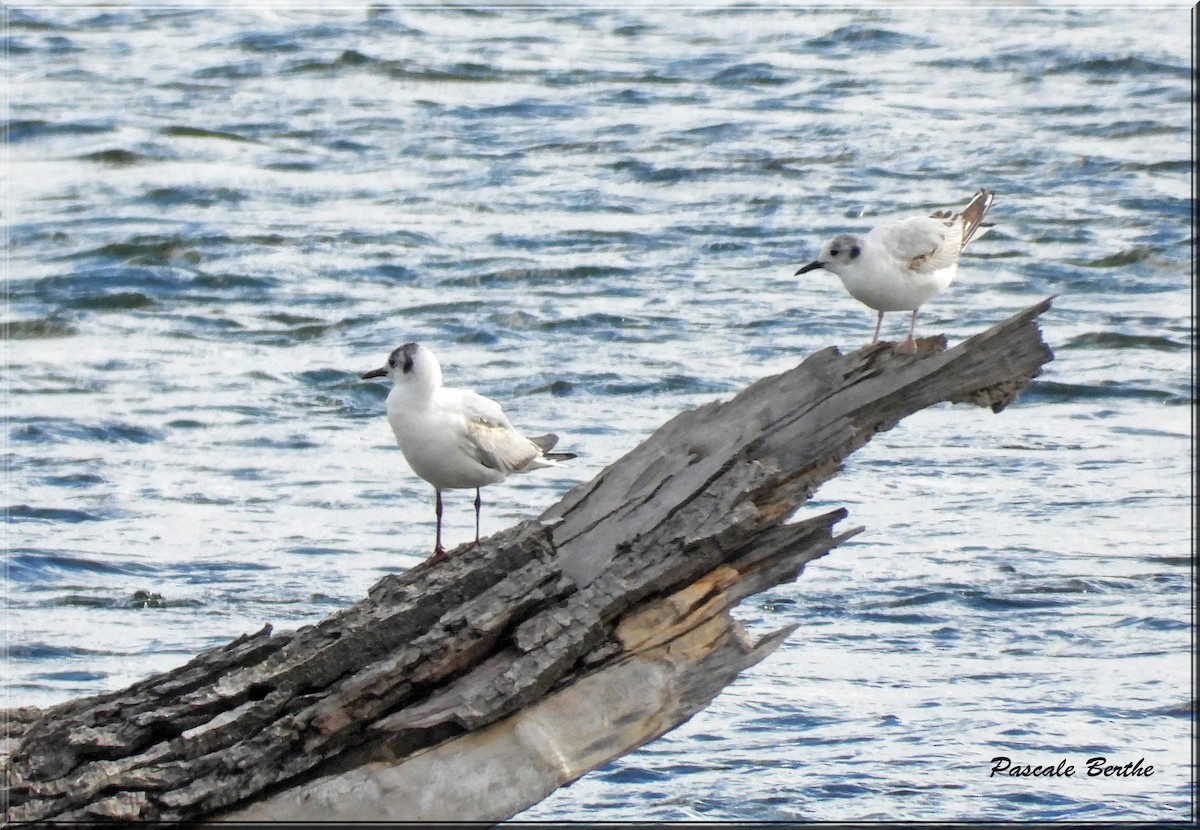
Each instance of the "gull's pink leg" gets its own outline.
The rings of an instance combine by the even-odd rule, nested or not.
[[[906,353],[911,353],[915,354],[917,350],[915,338],[915,322],[917,314],[917,309],[913,309],[910,324],[910,331],[906,339],[897,345],[897,350]]]
[[[884,315],[884,311],[878,311],[877,322],[872,343],[878,342],[882,323]]]

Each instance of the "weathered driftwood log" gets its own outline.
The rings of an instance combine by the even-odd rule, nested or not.
[[[1034,321],[1051,303],[1048,299],[950,350],[939,337],[924,341],[917,355],[899,354],[883,343],[844,356],[833,348],[817,352],[791,371],[757,381],[734,398],[682,413],[538,517],[431,564],[379,580],[365,599],[317,624],[291,632],[258,631],[199,655],[186,665],[116,692],[68,702],[42,712],[14,711],[8,721],[11,753],[4,761],[9,821],[121,819],[197,820],[290,818],[503,820],[583,774],[682,723],[791,632],[785,628],[754,644],[727,612],[745,597],[797,577],[805,565],[857,531],[833,532],[842,510],[792,523],[784,520],[863,443],[911,413],[941,401],[977,403],[1001,411],[1052,356]]]

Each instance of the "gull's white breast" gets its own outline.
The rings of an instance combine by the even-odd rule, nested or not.
[[[894,266],[872,270],[861,267],[847,267],[838,275],[849,293],[857,300],[878,311],[910,311],[916,309],[950,285],[956,275],[957,267],[957,262],[943,269],[927,273],[905,272]]]
[[[424,401],[413,401],[403,394],[396,394],[395,386],[387,399],[388,420],[405,459],[416,474],[439,490],[475,488],[501,481],[506,477],[503,472],[486,466],[478,460],[468,430],[468,418],[465,412],[437,394]]]
[[[956,276],[958,255],[961,248],[961,227],[950,229],[940,222],[921,217],[881,226],[869,233],[864,241],[862,254],[858,259],[841,265],[838,274],[847,290],[856,299],[874,309],[885,312],[914,310],[948,287]]]

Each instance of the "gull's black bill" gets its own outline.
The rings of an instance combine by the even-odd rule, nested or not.
[[[796,276],[824,267],[824,263],[820,261],[813,261],[799,269],[795,274]]]
[[[380,377],[386,377],[388,373],[387,368],[385,367],[369,371],[361,375],[361,379],[370,379]]]

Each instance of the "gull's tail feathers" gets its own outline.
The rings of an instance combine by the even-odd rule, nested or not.
[[[955,219],[961,218],[963,225],[962,241],[961,245],[965,248],[968,242],[977,236],[982,236],[992,227],[994,223],[983,223],[983,219],[993,204],[995,196],[994,192],[981,188],[975,195],[971,201],[958,215]]]
[[[539,436],[532,436],[528,439],[542,450],[542,458],[552,461],[563,461],[572,459],[577,457],[577,454],[566,452],[549,452],[557,443],[559,439],[556,434],[547,434]]]

